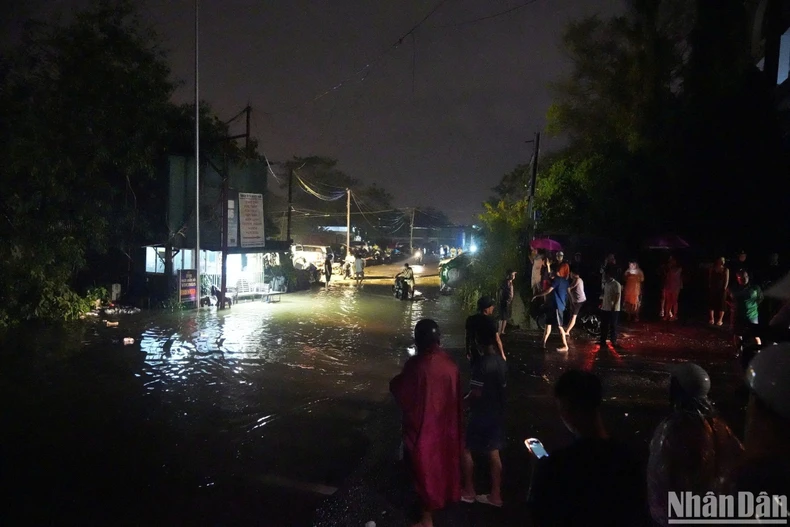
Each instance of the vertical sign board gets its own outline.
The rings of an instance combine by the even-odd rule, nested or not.
[[[235,204],[235,200],[228,200],[228,224],[227,228],[228,238],[228,247],[236,247],[238,244],[238,224],[236,216]]]
[[[239,193],[239,211],[240,233],[240,243],[241,247],[265,247],[264,225],[263,204],[263,194]]]
[[[197,303],[197,277],[196,270],[179,270],[179,298],[181,303]]]

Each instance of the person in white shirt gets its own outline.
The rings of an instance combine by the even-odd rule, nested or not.
[[[580,311],[585,301],[587,300],[584,287],[584,283],[579,273],[580,271],[578,267],[573,267],[571,273],[572,282],[569,288],[569,295],[571,299],[571,319],[565,332],[567,337],[570,336],[570,332],[574,327]]]
[[[354,265],[355,271],[355,276],[356,284],[359,286],[364,278],[364,273],[365,261],[358,253],[355,257]]]
[[[601,347],[605,347],[607,340],[610,340],[613,346],[617,346],[617,329],[619,316],[621,308],[622,287],[620,283],[616,281],[614,277],[617,271],[613,265],[608,265],[605,270],[605,278],[601,306],[601,330],[600,343]]]

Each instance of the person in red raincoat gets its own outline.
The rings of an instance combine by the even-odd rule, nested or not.
[[[414,526],[432,527],[432,512],[443,508],[450,503],[459,502],[461,497],[461,458],[463,450],[463,396],[458,365],[440,346],[440,334],[438,325],[433,320],[423,319],[416,324],[414,332],[417,353],[405,363],[402,373],[390,381],[390,389],[403,413],[402,428],[405,458],[421,502],[421,518]]]

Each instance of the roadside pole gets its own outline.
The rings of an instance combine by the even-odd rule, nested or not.
[[[534,201],[539,158],[540,138],[540,132],[536,132],[534,140],[526,142],[533,142],[533,151],[530,176],[526,186],[526,196],[528,201],[525,213],[525,267],[524,278],[530,286],[529,289],[530,293],[529,297],[531,303],[532,297],[531,283],[532,269],[532,263],[530,259],[531,251],[531,245],[535,232],[535,225],[534,218],[535,214]],[[530,329],[536,329],[537,327],[532,319],[529,315],[529,306],[524,305],[524,317]]]
[[[416,208],[412,208],[410,227],[410,256],[413,256],[414,252],[413,243],[413,234],[414,226],[415,212]]]
[[[288,199],[287,222],[287,228],[286,241],[291,242],[291,231],[292,205],[292,199],[293,179],[294,171],[292,168],[289,173],[288,186]]]
[[[350,221],[351,199],[351,192],[348,188],[346,189],[347,195],[347,225],[346,248],[346,254],[344,262],[349,260],[350,254],[351,254],[350,249],[350,228],[351,230]]]
[[[196,308],[200,309],[201,295],[201,277],[200,254],[200,216],[199,212],[200,200],[200,161],[199,138],[199,64],[198,60],[199,56],[198,46],[199,44],[199,0],[195,0],[195,22],[194,26],[195,36],[195,55],[194,59],[195,73],[195,163],[195,183],[196,187],[195,206],[195,223],[196,233],[195,246],[196,294]]]
[[[228,254],[229,220],[229,175],[227,154],[223,154],[222,195],[223,212],[222,229],[222,250],[221,287],[219,309],[225,309],[226,305],[227,277],[227,258]]]

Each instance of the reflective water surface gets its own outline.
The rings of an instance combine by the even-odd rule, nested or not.
[[[388,396],[388,381],[407,358],[413,325],[423,317],[433,317],[442,324],[447,345],[461,345],[460,323],[464,322],[452,298],[428,294],[419,301],[403,302],[392,298],[389,287],[368,285],[361,289],[348,284],[334,284],[328,288],[283,296],[281,303],[246,302],[223,312],[148,313],[115,317],[119,327],[107,327],[99,320],[87,323],[86,332],[29,335],[20,350],[10,350],[0,380],[8,411],[4,425],[3,453],[12,490],[7,511],[27,523],[82,524],[187,524],[224,525],[259,517],[262,525],[306,525],[318,500],[332,493],[359,461],[369,440],[359,427]],[[133,345],[123,345],[124,338],[134,338]]]

